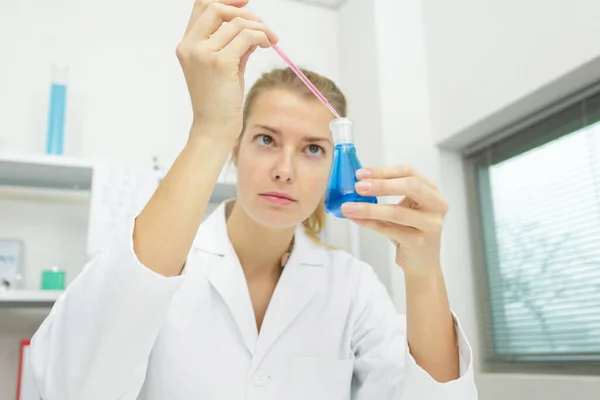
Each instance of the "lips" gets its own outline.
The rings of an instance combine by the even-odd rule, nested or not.
[[[264,193],[261,195],[265,196],[282,199],[282,200],[295,201],[296,201],[293,197],[286,193],[280,192],[266,192],[268,193]]]
[[[271,204],[280,207],[286,207],[295,204],[296,200],[292,198],[289,194],[281,192],[270,192],[261,194],[262,198]]]

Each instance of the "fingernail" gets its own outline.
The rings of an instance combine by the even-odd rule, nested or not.
[[[356,175],[357,178],[359,179],[363,179],[367,178],[371,176],[371,172],[367,169],[363,169],[365,168],[357,170]]]
[[[372,183],[368,181],[360,181],[355,184],[356,190],[361,192],[365,192],[371,189],[372,185]]]
[[[352,213],[356,211],[357,209],[356,205],[351,203],[344,203],[342,206],[342,211],[345,213]]]

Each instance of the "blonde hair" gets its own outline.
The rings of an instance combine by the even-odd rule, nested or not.
[[[301,96],[314,99],[314,95],[296,75],[290,68],[279,68],[263,74],[253,85],[247,95],[245,100],[243,112],[243,122],[242,133],[239,137],[235,147],[234,160],[239,150],[242,136],[245,131],[248,119],[259,94],[265,91],[275,89],[287,89]],[[337,85],[331,80],[314,72],[305,69],[301,69],[304,74],[325,97],[341,116],[345,117],[347,113],[347,103],[344,95]],[[306,234],[316,243],[321,243],[320,239],[320,235],[324,227],[326,219],[326,215],[323,203],[323,198],[310,216],[302,222]]]

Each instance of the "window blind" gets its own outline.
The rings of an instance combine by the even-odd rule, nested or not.
[[[475,176],[483,249],[487,303],[484,309],[485,354],[488,360],[515,363],[532,363],[600,362],[600,94],[587,98],[511,136],[489,146],[470,156]]]

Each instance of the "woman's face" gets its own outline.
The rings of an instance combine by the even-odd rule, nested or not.
[[[333,145],[329,125],[333,115],[317,100],[299,96],[291,91],[283,89],[273,89],[262,92],[256,97],[241,140],[237,158],[238,180],[238,195],[237,200],[249,216],[261,224],[272,227],[282,228],[294,226],[309,217],[319,204],[326,188],[333,154]]]

